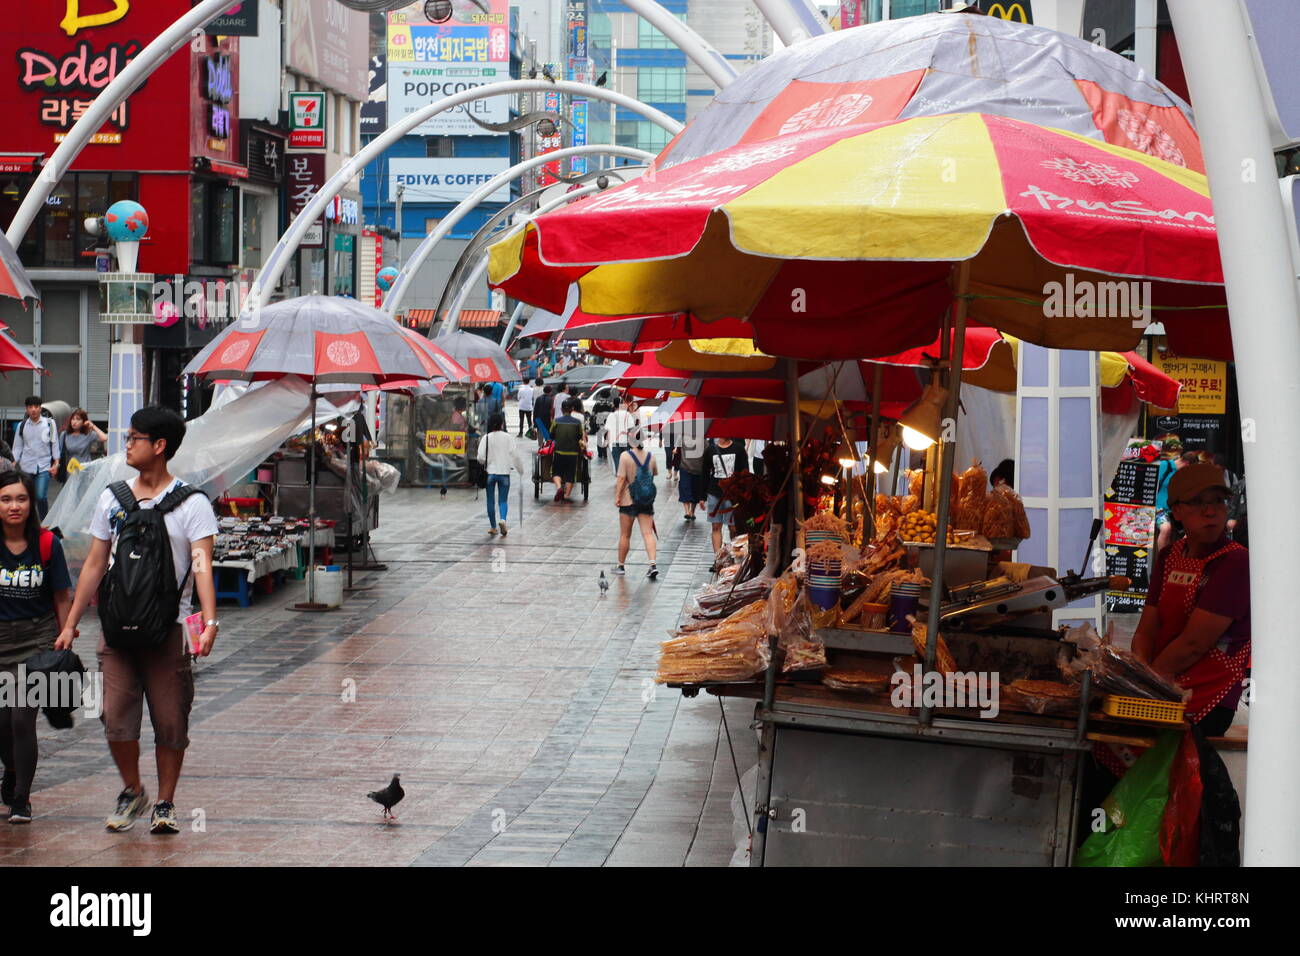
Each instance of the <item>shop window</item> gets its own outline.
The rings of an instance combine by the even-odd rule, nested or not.
[[[137,176],[131,173],[87,173],[68,173],[56,186],[25,236],[19,251],[23,264],[33,267],[90,267],[93,263],[83,254],[101,242],[84,231],[83,222],[88,217],[101,216],[112,203],[120,199],[135,199],[138,193]],[[34,182],[34,176],[17,176],[0,180],[0,228],[7,228],[17,211],[20,203]]]
[[[206,262],[208,255],[207,239],[208,233],[208,224],[206,183],[200,180],[193,180],[191,184],[191,205],[190,218],[191,240],[191,258],[193,262]]]
[[[438,136],[425,138],[426,158],[450,158],[454,156],[453,141],[451,137]]]
[[[43,234],[46,263],[71,266],[75,263],[75,244],[76,238],[75,219],[76,209],[75,180],[66,176],[53,190],[46,200],[46,207],[43,213]]]
[[[685,70],[681,68],[657,68],[643,67],[637,70],[637,81],[638,99],[647,103],[672,103],[685,102]]]

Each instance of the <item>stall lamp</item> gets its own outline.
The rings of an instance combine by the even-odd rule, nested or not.
[[[918,451],[926,449],[937,441],[941,435],[944,410],[948,395],[947,390],[936,382],[931,382],[926,388],[923,394],[899,419],[902,430],[903,443],[910,449]]]
[[[877,460],[873,462],[873,469],[876,475],[881,475],[886,474],[890,471],[888,467]]]
[[[837,479],[835,475],[824,474],[821,478],[822,483],[829,486],[833,486],[837,483]]]

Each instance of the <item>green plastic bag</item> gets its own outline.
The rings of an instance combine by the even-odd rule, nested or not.
[[[1162,732],[1156,744],[1141,755],[1101,805],[1105,813],[1105,830],[1091,834],[1076,854],[1075,865],[1094,867],[1147,867],[1163,865],[1159,842],[1159,833],[1167,801],[1170,772],[1182,735],[1180,729]]]

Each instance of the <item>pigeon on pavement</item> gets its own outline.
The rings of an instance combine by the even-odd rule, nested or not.
[[[404,797],[405,793],[400,784],[400,775],[395,773],[389,785],[382,790],[368,792],[367,797],[383,806],[383,818],[393,820],[397,819],[391,811]]]
[[[604,597],[609,588],[609,582],[605,575],[604,571],[602,570],[599,575],[598,585],[601,593],[601,597]]]

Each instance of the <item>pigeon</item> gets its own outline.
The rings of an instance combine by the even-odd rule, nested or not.
[[[530,79],[536,79],[538,74],[538,70],[534,67],[530,69],[529,76]]]
[[[542,73],[545,79],[555,84],[556,79],[552,72],[549,64],[543,65]]]
[[[607,84],[608,76],[607,71],[603,71],[595,82],[595,86],[599,87],[603,87]]]
[[[368,792],[367,797],[383,806],[383,818],[393,820],[397,819],[391,811],[394,806],[401,802],[404,797],[405,793],[400,784],[400,775],[395,773],[389,785],[382,790]]]
[[[601,597],[604,597],[609,588],[609,582],[603,570],[602,570],[599,575],[598,585],[601,593]]]
[[[447,493],[447,489],[446,485],[442,485],[440,489],[440,497],[446,498]]]

